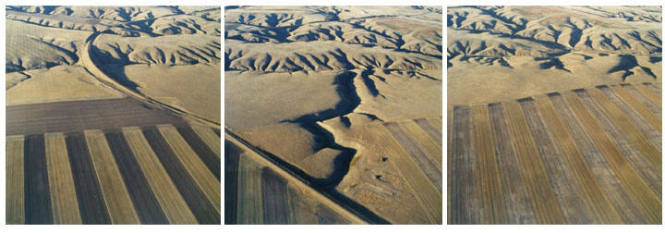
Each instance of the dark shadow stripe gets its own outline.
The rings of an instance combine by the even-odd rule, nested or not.
[[[143,128],[143,133],[150,145],[164,167],[185,201],[186,201],[190,209],[200,224],[220,224],[221,220],[220,215],[198,186],[191,176],[180,162],[168,144],[155,126],[152,126]]]
[[[221,161],[219,157],[208,146],[194,131],[190,126],[186,126],[184,127],[177,127],[178,132],[180,133],[190,146],[196,153],[203,162],[213,174],[214,174],[218,181],[220,180],[221,165]]]
[[[237,224],[238,183],[238,176],[239,156],[242,152],[241,149],[229,141],[225,139],[225,179],[224,183],[225,187],[225,224]]]
[[[261,171],[262,184],[263,213],[263,218],[264,224],[289,224],[289,212],[286,189],[287,181],[282,178],[268,167],[264,167]]]
[[[221,134],[219,129],[213,129],[214,133],[219,137],[221,137]]]
[[[26,224],[53,224],[53,219],[51,209],[51,204],[48,179],[48,173],[45,152],[45,144],[43,135],[28,135],[24,142],[24,181],[25,191],[24,195],[25,201],[25,218]]]
[[[67,150],[74,180],[78,202],[83,224],[110,224],[111,222],[99,185],[97,177],[86,144],[83,133],[73,133],[65,135]]]
[[[123,134],[119,131],[115,131],[110,132],[106,132],[105,136],[116,162],[133,203],[136,211],[140,219],[141,223],[150,224],[169,224],[168,220],[160,206],[153,192],[129,146]]]
[[[453,109],[453,143],[455,146],[452,152],[452,164],[448,164],[449,174],[451,174],[452,185],[450,184],[451,190],[449,190],[448,201],[449,205],[448,224],[473,224],[477,222],[477,214],[474,209],[474,203],[472,203],[472,197],[474,184],[473,161],[473,155],[471,145],[471,123],[470,108],[467,106],[455,106]]]

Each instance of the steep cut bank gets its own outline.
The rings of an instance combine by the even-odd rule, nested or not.
[[[322,112],[304,115],[292,120],[286,120],[286,122],[295,123],[314,135],[315,144],[313,148],[318,151],[327,148],[341,151],[333,161],[333,172],[326,178],[314,180],[317,184],[326,187],[335,187],[349,171],[349,165],[355,154],[356,150],[352,148],[342,146],[336,143],[334,135],[324,128],[319,125],[319,122],[334,118],[338,118],[343,121],[348,122],[346,115],[352,113],[361,101],[356,92],[353,81],[357,74],[350,71],[346,71],[336,76],[333,84],[337,85],[336,91],[340,97],[340,101],[335,105],[334,109],[327,110]]]

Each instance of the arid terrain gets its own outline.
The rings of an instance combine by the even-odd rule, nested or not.
[[[221,220],[220,94],[221,74],[221,7],[116,7],[58,6],[6,6],[6,44],[7,162],[7,224],[219,224]]]
[[[631,7],[549,6],[545,7],[451,6],[447,9],[448,155],[448,224],[660,224],[662,220],[662,156],[661,133],[662,41],[661,7]]]
[[[226,224],[307,224],[362,223],[442,224],[442,152],[441,148],[442,82],[442,9],[438,7],[245,7],[229,6],[224,10],[225,42],[224,55],[225,77],[225,193]]]

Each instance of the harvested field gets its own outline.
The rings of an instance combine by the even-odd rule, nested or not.
[[[121,132],[108,132],[105,136],[116,162],[130,196],[135,206],[136,211],[141,222],[151,224],[164,224],[169,222],[159,206],[159,204],[152,190],[140,188],[150,186],[144,175],[124,136]]]
[[[48,132],[76,132],[88,129],[105,129],[118,128],[130,126],[148,126],[158,124],[182,124],[184,121],[172,114],[149,107],[136,100],[129,98],[113,99],[82,101],[71,101],[20,105],[8,106],[6,110],[7,127],[6,132],[7,135],[21,135],[40,134]]]
[[[261,171],[261,185],[263,205],[263,218],[264,224],[271,224],[288,223],[289,216],[287,195],[286,188],[287,183],[285,179],[282,178],[269,168],[263,168]]]
[[[215,175],[211,171],[207,170],[204,163],[192,148],[185,140],[172,125],[159,125],[157,128],[176,156],[178,160],[195,181],[195,182],[219,214],[221,207],[221,196],[220,192],[221,188],[220,181],[214,178],[219,176],[219,174]]]
[[[385,175],[380,173],[374,176],[375,180],[380,181],[385,180],[391,183],[397,183],[391,179],[401,179],[397,182],[404,182],[408,188],[404,190],[414,196],[420,206],[420,214],[424,214],[425,222],[437,224],[441,217],[441,209],[435,207],[441,205],[442,198],[441,189],[441,173],[429,158],[413,141],[412,136],[403,133],[401,124],[395,123],[386,123],[375,128],[373,133],[379,137],[379,141],[393,141],[386,145],[386,151],[379,153],[386,156],[388,162],[396,168],[397,174],[389,174],[387,171]],[[389,195],[396,191],[383,189],[382,192]],[[397,177],[389,179],[389,175]]]
[[[67,153],[67,149],[64,134],[60,133],[45,133],[46,147],[46,152],[49,182],[49,189],[53,203],[54,223],[73,224],[81,224],[82,222],[79,209],[71,167]]]
[[[396,123],[386,123],[385,126],[390,131],[393,136],[399,143],[411,156],[420,169],[419,170],[423,171],[426,175],[429,180],[440,192],[442,184],[441,179],[442,178],[440,169],[429,156],[424,153],[421,146],[417,144],[417,142],[407,135],[402,128]]]
[[[441,157],[441,135],[431,136],[427,130],[441,134],[440,120],[433,118],[420,118],[415,120],[369,124],[357,132],[346,132],[338,134],[348,137],[363,137],[364,143],[376,146],[360,152],[361,161],[356,161],[356,166],[370,169],[358,179],[356,173],[350,173],[350,179],[362,181],[362,183],[350,185],[345,181],[333,190],[322,188],[308,189],[291,180],[275,174],[276,169],[282,169],[302,179],[304,183],[311,185],[316,183],[310,177],[304,176],[297,169],[277,163],[278,168],[272,168],[251,157],[267,153],[259,149],[249,151],[227,140],[226,144],[226,212],[234,214],[225,220],[230,224],[266,224],[270,223],[295,224],[335,224],[356,222],[349,215],[369,222],[408,223],[414,222],[429,223],[441,223],[442,188]],[[339,203],[333,206],[322,203],[313,192],[321,192],[327,199]],[[416,204],[399,209],[396,205],[401,201]],[[343,143],[349,139],[342,137],[339,142]],[[339,211],[340,207],[349,211]],[[378,146],[380,142],[387,142]]]
[[[335,203],[331,202],[328,196],[306,185],[299,178],[277,166],[273,165],[254,151],[239,142],[227,137],[225,144],[225,155],[226,159],[225,168],[225,196],[226,200],[225,209],[225,224],[343,224],[364,222]]]
[[[661,224],[662,162],[660,144],[661,104],[655,99],[661,93],[650,84],[622,84],[624,85],[600,86],[525,98],[514,101],[466,106],[450,106],[449,123],[450,155],[448,166],[449,188],[448,224],[496,223],[503,224],[657,224]]]
[[[86,130],[82,132],[37,134],[10,136],[7,142],[9,190],[15,190],[8,194],[7,223],[12,224],[42,224],[46,223],[67,224],[77,223],[90,224],[130,224],[134,223],[153,224],[220,224],[220,191],[219,174],[214,174],[204,163],[198,153],[203,152],[210,157],[220,153],[203,142],[201,132],[214,135],[213,130],[181,124],[176,126],[168,125],[118,128]]]

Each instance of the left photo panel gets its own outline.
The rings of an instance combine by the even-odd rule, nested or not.
[[[165,7],[133,6],[6,6],[6,205],[6,224],[220,224],[221,214],[220,152],[221,70],[221,10],[219,6],[171,6]]]

